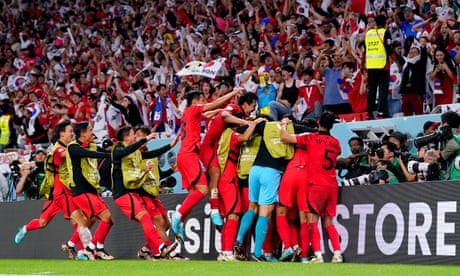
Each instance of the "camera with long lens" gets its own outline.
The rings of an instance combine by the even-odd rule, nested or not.
[[[412,160],[408,162],[407,168],[409,173],[413,174],[417,174],[421,176],[422,176],[422,180],[430,181],[432,180],[436,180],[440,178],[440,168],[438,163],[431,163],[421,162],[414,160]],[[460,157],[459,160],[460,162]]]
[[[381,180],[385,180],[389,178],[388,173],[384,170],[374,170],[369,173],[370,174],[365,174],[360,176],[348,179],[343,180],[342,183],[342,187],[347,187],[351,186],[364,185],[378,184],[380,179]]]
[[[459,171],[460,171],[460,156],[457,156],[453,161],[453,165],[456,170]]]
[[[438,149],[438,146],[442,139],[442,135],[440,132],[436,132],[431,134],[415,138],[413,141],[415,147],[418,149],[425,146],[428,146],[428,149]]]

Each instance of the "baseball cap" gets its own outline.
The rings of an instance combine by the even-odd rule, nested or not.
[[[440,124],[440,122],[426,121],[424,124],[423,129],[424,131],[431,127],[437,128]]]
[[[38,148],[32,153],[35,155],[39,153],[42,153],[46,155],[47,153],[45,149],[43,148]]]
[[[387,137],[393,137],[399,140],[401,144],[405,143],[407,136],[404,134],[398,131],[396,131],[392,133]]]
[[[43,148],[40,147],[38,148],[31,153],[30,159],[34,159],[37,154],[40,153],[44,154],[45,155],[47,154],[46,150]]]

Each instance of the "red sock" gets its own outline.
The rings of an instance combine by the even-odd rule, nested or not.
[[[219,207],[219,198],[210,198],[210,201],[209,199],[211,209],[218,209]]]
[[[290,221],[288,222],[290,233],[290,238],[291,246],[295,246],[299,244],[298,241],[298,229],[297,229],[294,221]]]
[[[229,219],[225,222],[224,226],[225,230],[223,228],[222,233],[222,251],[232,251],[234,241],[235,241],[238,229],[238,220],[230,219]]]
[[[320,240],[320,234],[317,223],[309,223],[309,228],[311,228],[311,241],[312,247],[314,252],[318,252],[321,251]]]
[[[31,231],[43,228],[40,223],[39,219],[32,219],[26,226],[26,231]]]
[[[222,227],[221,232],[221,252],[226,251],[227,245],[227,241],[226,237],[227,235],[228,221],[226,221]]]
[[[80,239],[79,239],[77,243],[76,244],[77,249],[79,250],[83,250],[84,249],[83,244]]]
[[[78,224],[76,223],[72,225],[74,230],[71,237],[70,237],[69,241],[70,241],[75,244],[77,244],[80,240],[79,234],[78,231]]]
[[[309,228],[309,224],[305,222],[303,223],[301,223],[301,229],[300,233],[301,237],[300,240],[300,244],[302,251],[302,257],[308,257],[308,252],[311,239],[311,232]]]
[[[179,210],[179,213],[182,214],[182,220],[183,222],[193,207],[200,201],[204,198],[204,196],[199,190],[195,190],[195,191],[191,193],[186,197],[181,206]]]
[[[93,241],[93,242],[96,246],[97,243],[104,244],[105,239],[113,223],[104,221],[101,220],[94,234]]]
[[[276,224],[278,233],[280,237],[284,244],[284,247],[285,249],[291,247],[290,226],[289,228],[288,222],[285,215],[277,215],[276,218]]]
[[[330,240],[334,251],[340,251],[340,242],[339,235],[334,225],[330,224],[332,225],[330,225],[326,227],[326,231]]]
[[[146,214],[141,217],[139,221],[142,226],[143,232],[148,244],[149,244],[148,248],[150,248],[152,254],[159,254],[158,249],[163,242],[156,229],[154,225],[150,216],[150,215]]]

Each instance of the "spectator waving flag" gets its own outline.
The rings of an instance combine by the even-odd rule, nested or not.
[[[183,67],[178,73],[177,71],[177,76],[182,77],[182,76],[197,75],[206,77],[214,79],[218,75],[222,75],[225,62],[225,58],[218,58],[220,59],[213,60],[209,62],[194,61],[190,62]]]
[[[105,116],[105,111],[107,103],[106,103],[105,99],[105,95],[102,95],[100,101],[96,115],[94,119],[93,133],[94,133],[100,143],[105,137],[109,137],[108,133],[107,122]]]
[[[139,35],[136,41],[135,45],[138,50],[144,54],[146,51],[146,49],[141,35]]]
[[[300,1],[298,0],[299,6],[297,9],[296,13],[300,15],[302,15],[307,18],[309,17],[309,14],[310,4],[304,1]]]
[[[249,1],[245,1],[245,5],[248,12],[248,16],[251,17],[254,15],[254,8],[250,2]]]
[[[29,78],[24,76],[18,76],[12,75],[8,77],[7,85],[10,90],[15,91],[22,87],[23,84],[27,82],[29,82]]]
[[[93,129],[93,131],[98,141],[102,141],[105,137],[115,138],[116,134],[120,127],[124,126],[124,120],[123,116],[119,110],[111,105],[107,104],[105,100],[105,96],[102,96],[95,118],[95,123]]]

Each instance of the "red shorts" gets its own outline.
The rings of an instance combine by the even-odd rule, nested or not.
[[[55,204],[54,200],[47,200],[43,206],[42,209],[40,216],[40,218],[46,221],[46,222],[50,222],[54,217],[57,214],[62,210]]]
[[[140,197],[145,206],[145,208],[152,218],[156,217],[156,216],[160,215],[165,218],[167,218],[167,211],[162,203],[159,198],[144,195]]]
[[[135,216],[139,213],[146,210],[145,205],[143,201],[140,196],[136,193],[128,193],[114,200],[115,204],[119,207],[123,214],[125,214],[128,218],[132,220],[136,220]]]
[[[230,214],[241,214],[242,203],[241,196],[239,191],[237,174],[236,171],[225,171],[222,175],[219,180],[218,186],[219,194],[219,207],[221,215],[224,217],[228,216]]]
[[[69,190],[69,192],[65,192],[57,196],[54,196],[52,200],[48,200],[44,205],[40,217],[41,218],[48,222],[51,221],[54,216],[61,211],[62,211],[65,219],[69,220],[73,212],[79,208],[75,204],[71,195]]]
[[[182,179],[182,188],[188,190],[193,189],[195,185],[208,185],[207,178],[206,179],[205,169],[201,161],[196,153],[188,153],[184,154],[178,154],[177,159],[177,167],[181,175]]]
[[[208,170],[212,167],[219,168],[218,160],[217,155],[217,147],[210,144],[202,144],[200,150],[200,158],[203,163],[204,167]]]
[[[84,193],[77,196],[73,197],[73,200],[77,207],[81,209],[81,210],[89,219],[93,218],[101,213],[106,210],[108,210],[108,208],[102,197],[99,196],[91,193]]]
[[[289,167],[285,172],[282,177],[280,184],[279,191],[279,202],[283,205],[290,208],[296,206],[302,211],[308,212],[307,203],[307,185],[308,173],[305,168]]]
[[[334,217],[336,214],[336,209],[338,198],[338,188],[326,186],[310,184],[308,187],[308,205],[310,212],[315,213],[320,216],[325,216]]]

